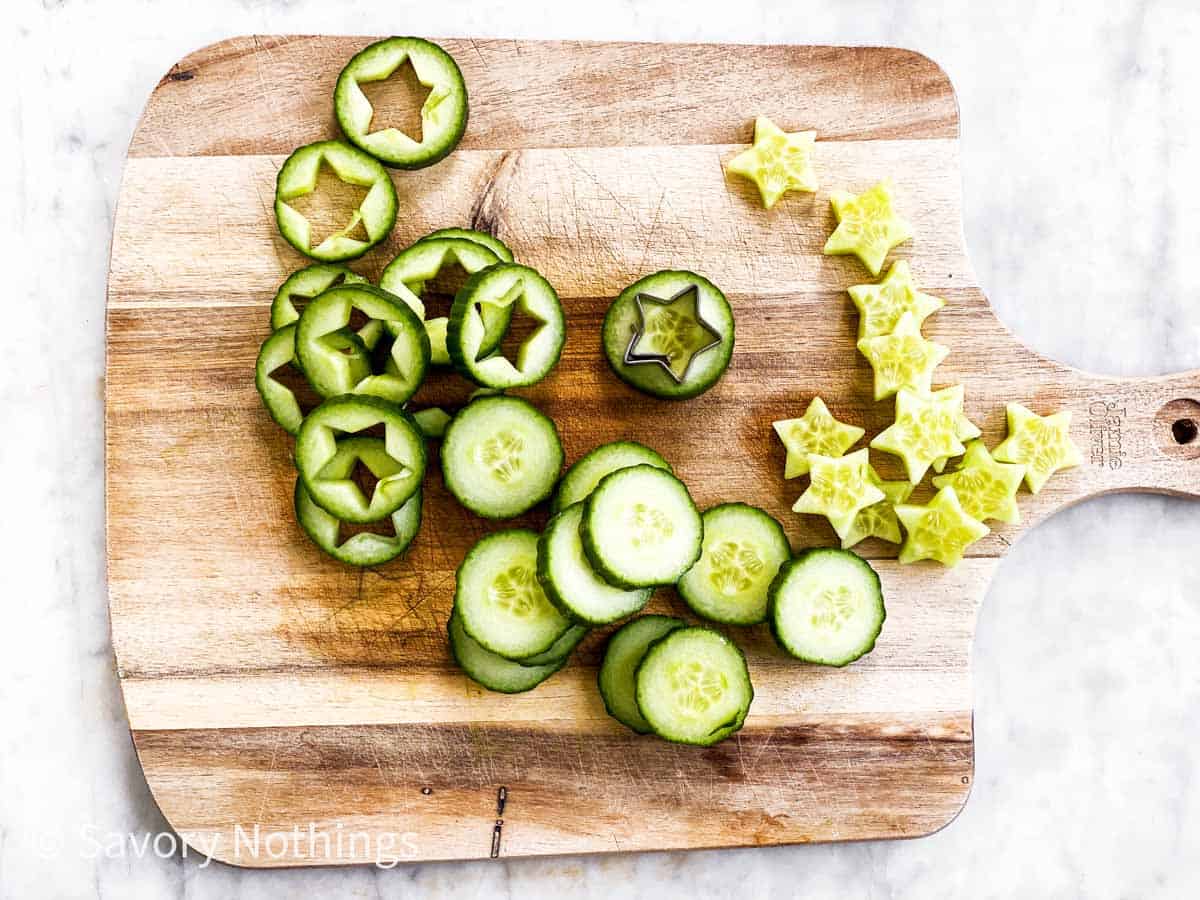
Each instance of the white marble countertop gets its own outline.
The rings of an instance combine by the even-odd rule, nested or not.
[[[1144,375],[1200,367],[1200,316],[1194,262],[1200,243],[1199,11],[1171,2],[982,4],[765,0],[559,4],[209,0],[202,2],[43,0],[9,9],[4,26],[3,242],[9,275],[0,340],[0,460],[9,499],[0,526],[5,626],[0,635],[0,897],[259,898],[294,896],[636,896],[666,885],[691,896],[942,897],[1195,896],[1200,869],[1200,504],[1147,496],[1109,497],[1062,513],[1014,548],[985,599],[975,650],[977,773],[973,795],[960,819],[934,837],[910,842],[346,870],[251,872],[108,847],[115,834],[131,833],[139,843],[165,827],[145,787],[128,737],[111,655],[104,583],[102,397],[105,279],[112,215],[126,144],[149,91],[174,60],[200,45],[237,33],[311,32],[892,44],[918,49],[942,63],[957,86],[962,112],[967,237],[975,266],[1002,319],[1033,348],[1089,370]]]

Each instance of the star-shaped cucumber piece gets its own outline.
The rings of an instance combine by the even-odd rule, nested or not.
[[[838,225],[825,244],[823,252],[827,255],[856,255],[873,275],[878,275],[889,251],[894,247],[912,237],[911,226],[894,211],[891,180],[885,179],[863,193],[855,195],[845,191],[834,191],[831,196],[831,203]]]
[[[870,442],[870,447],[899,457],[903,460],[909,480],[914,485],[919,483],[934,460],[962,455],[966,450],[958,437],[959,420],[963,413],[963,387],[958,385],[931,392],[917,392],[903,387],[896,395],[895,422]]]
[[[982,441],[974,440],[967,445],[964,458],[955,471],[932,479],[935,488],[952,487],[964,511],[973,518],[982,521],[993,519],[1012,524],[1021,521],[1016,499],[1016,495],[1027,469],[1023,464],[1008,464],[995,461]]]
[[[1039,416],[1021,404],[1011,403],[1006,406],[1007,424],[1007,437],[994,451],[993,456],[996,461],[1026,465],[1025,482],[1032,494],[1038,493],[1050,476],[1059,470],[1076,466],[1082,462],[1082,455],[1070,435],[1071,411],[1059,412],[1045,417]]]
[[[956,428],[956,435],[959,441],[965,444],[980,437],[983,432],[962,412],[959,416]],[[932,465],[933,470],[940,475],[952,458],[948,456],[936,459]]]
[[[933,371],[949,353],[949,347],[924,339],[912,313],[906,311],[900,318],[893,331],[889,334],[859,339],[857,343],[858,350],[867,358],[874,372],[874,400],[879,401],[894,395],[900,388],[907,388],[920,392],[928,392],[931,387]]]
[[[796,513],[824,515],[842,540],[850,533],[857,515],[863,509],[885,499],[885,493],[870,480],[868,450],[865,448],[843,457],[833,458],[814,454],[810,456],[810,484],[792,508]]]
[[[906,502],[915,488],[907,481],[885,481],[880,478],[872,466],[868,466],[868,474],[870,481],[884,493],[884,499],[859,511],[848,533],[842,537],[842,549],[849,549],[868,537],[876,537],[898,545],[902,540],[900,525],[895,512],[895,506]]]
[[[951,568],[959,563],[966,548],[989,533],[988,527],[965,512],[953,487],[944,487],[925,505],[897,505],[896,513],[907,533],[898,559],[903,565],[929,558]]]
[[[853,286],[847,290],[860,315],[858,335],[859,339],[892,333],[904,312],[911,313],[919,328],[928,316],[944,306],[944,301],[936,297],[920,292],[913,281],[910,269],[906,259],[894,262],[883,279],[878,283]]]
[[[806,131],[789,133],[782,130],[767,117],[761,116],[756,119],[753,145],[733,158],[728,164],[728,171],[752,180],[758,188],[764,207],[769,209],[788,191],[815,192],[818,187],[813,161],[816,131]]]
[[[800,418],[775,421],[772,425],[787,450],[784,477],[788,479],[809,473],[809,457],[813,454],[829,457],[839,457],[865,435],[864,429],[838,421],[830,412],[820,396],[814,397],[804,415]]]

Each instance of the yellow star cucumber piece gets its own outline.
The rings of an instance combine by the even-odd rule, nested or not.
[[[894,330],[902,315],[907,312],[912,314],[918,327],[922,325],[925,319],[944,305],[944,300],[920,292],[914,282],[906,259],[894,262],[883,279],[878,283],[853,286],[847,289],[851,299],[859,313],[858,339],[888,334]]]
[[[996,462],[982,441],[976,440],[968,443],[964,457],[956,471],[931,479],[935,488],[952,487],[964,511],[973,518],[982,521],[992,519],[1011,524],[1019,523],[1020,519],[1016,496],[1027,469],[1023,464],[1008,464]]]
[[[1021,404],[1011,403],[1006,406],[1007,424],[1007,438],[994,450],[993,457],[996,461],[1026,465],[1025,482],[1031,493],[1037,494],[1051,475],[1060,470],[1076,466],[1082,463],[1082,454],[1070,436],[1071,411],[1062,411],[1045,417],[1039,416]]]
[[[926,559],[934,560],[952,568],[961,561],[965,549],[991,531],[988,527],[965,512],[953,487],[944,487],[925,505],[898,505],[895,510],[907,533],[898,559],[903,565]]]
[[[959,441],[965,444],[980,437],[983,433],[964,413],[960,413],[956,429],[956,435]],[[948,456],[935,460],[932,465],[933,470],[940,475],[952,458]]]
[[[861,194],[855,195],[845,191],[834,191],[831,196],[831,203],[838,225],[825,244],[823,252],[827,255],[856,255],[873,275],[878,275],[888,254],[892,248],[912,237],[912,227],[895,212],[890,179],[885,179]]]
[[[758,188],[764,207],[769,209],[788,191],[815,192],[818,186],[813,161],[816,131],[808,131],[789,133],[782,130],[767,117],[761,116],[756,119],[753,145],[733,158],[728,164],[728,171],[752,180]]]
[[[784,478],[789,479],[809,473],[809,457],[813,454],[829,457],[839,457],[865,435],[865,429],[840,422],[831,414],[823,400],[817,395],[801,418],[775,421],[772,425],[787,450]]]
[[[841,540],[849,535],[857,515],[863,509],[885,499],[884,491],[871,482],[869,471],[868,450],[865,448],[840,458],[832,458],[814,454],[810,456],[810,485],[793,506],[793,512],[826,516]]]
[[[876,537],[891,543],[899,544],[902,540],[900,525],[894,506],[907,502],[915,487],[907,481],[885,481],[880,478],[872,466],[868,466],[868,474],[870,481],[884,493],[884,499],[859,511],[848,533],[842,537],[841,549],[849,549],[868,537]]]
[[[963,414],[963,387],[958,385],[931,392],[918,392],[902,387],[896,395],[895,422],[870,442],[870,447],[896,456],[903,460],[909,480],[914,485],[919,483],[935,460],[962,455],[966,451],[958,436],[959,421]]]
[[[874,372],[874,399],[878,401],[894,395],[901,388],[927,392],[931,389],[933,371],[949,353],[949,347],[924,339],[911,312],[904,312],[892,333],[858,340],[857,347],[870,363]]]

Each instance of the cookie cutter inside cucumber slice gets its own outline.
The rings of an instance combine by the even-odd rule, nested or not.
[[[403,404],[414,394],[423,381],[430,359],[430,345],[421,321],[408,305],[388,292],[370,285],[344,284],[323,293],[308,304],[296,324],[296,357],[313,387],[323,398],[348,393],[377,396],[396,404]],[[330,336],[348,327],[355,311],[386,327],[390,340],[382,372],[370,371],[364,376],[348,361],[346,354]]]
[[[697,396],[712,387],[721,378],[731,358],[734,344],[734,320],[732,310],[722,291],[701,275],[683,270],[656,272],[628,286],[609,307],[602,330],[603,349],[613,371],[625,382],[644,393],[664,399],[681,400]]]
[[[438,237],[426,236],[399,253],[383,271],[379,287],[400,297],[424,321],[431,345],[431,362],[435,365],[449,365],[451,361],[447,349],[448,316],[429,317],[425,301],[430,283],[448,268],[459,268],[469,276],[502,261],[495,251],[480,242],[463,237]],[[511,321],[513,310],[511,306],[503,307],[490,305],[482,308],[479,313],[484,323],[484,332],[479,351],[482,355],[490,354],[500,343]]]
[[[350,142],[389,166],[405,169],[417,169],[436,163],[452,151],[464,134],[468,117],[467,89],[461,72],[451,55],[435,43],[416,37],[393,37],[372,44],[354,56],[340,73],[334,92],[334,110],[340,127]],[[399,129],[376,122],[376,110],[362,89],[361,84],[384,81],[395,75],[407,62],[418,83],[429,89],[420,109],[420,133],[412,136]]]
[[[424,438],[410,416],[392,404],[374,397],[347,395],[326,400],[305,418],[296,436],[295,461],[305,489],[316,504],[334,516],[347,522],[366,523],[377,521],[396,511],[418,491],[426,468],[426,452]],[[360,463],[376,480],[369,497],[353,478]],[[380,427],[384,430],[381,438],[361,434]]]
[[[565,339],[565,320],[558,296],[551,284],[534,269],[514,263],[500,263],[472,275],[457,294],[450,313],[447,336],[447,348],[451,359],[460,372],[482,386],[501,389],[529,386],[542,380],[558,362]],[[485,315],[488,307],[511,308],[536,321],[535,329],[520,344],[512,361],[501,352],[488,352],[486,348],[489,332]]]
[[[396,191],[387,170],[369,155],[341,141],[323,141],[304,146],[293,152],[280,168],[276,182],[275,211],[279,232],[298,251],[312,258],[326,262],[342,261],[359,257],[386,236],[394,226],[398,203]],[[342,183],[365,189],[365,193],[341,229],[323,238],[314,246],[312,242],[312,222],[295,205],[299,199],[315,192],[322,166],[327,166]],[[361,228],[366,240],[351,235]]]

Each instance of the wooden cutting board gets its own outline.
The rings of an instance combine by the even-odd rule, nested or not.
[[[784,523],[795,548],[833,543],[825,521],[789,513],[802,482],[782,480],[784,454],[769,422],[799,415],[818,392],[839,417],[878,433],[893,407],[871,401],[871,371],[853,347],[856,319],[844,288],[869,279],[857,260],[820,255],[832,223],[829,190],[861,190],[889,174],[918,237],[892,254],[909,260],[922,288],[947,300],[925,333],[952,348],[937,383],[966,385],[967,411],[993,447],[1003,434],[1005,401],[1020,400],[1042,414],[1069,409],[1086,464],[1053,477],[1040,496],[1021,495],[1022,526],[1000,526],[953,571],[928,563],[900,568],[889,544],[861,544],[883,576],[889,619],[875,652],[846,670],[827,670],[784,659],[762,627],[738,630],[758,694],[744,731],[713,749],[686,748],[631,734],[605,715],[593,682],[607,629],[592,634],[563,671],[531,693],[508,697],[480,690],[452,666],[444,634],[457,563],[474,540],[496,528],[458,508],[431,470],[422,530],[406,560],[362,572],[323,558],[293,522],[290,441],[259,406],[251,371],[277,283],[305,261],[278,237],[271,208],[275,170],[296,145],[334,136],[330,96],[339,68],[368,38],[244,37],[204,48],[174,66],[154,91],[131,143],[115,223],[108,294],[107,475],[109,586],[113,641],[134,741],[149,784],[165,816],[192,846],[234,863],[257,866],[689,848],[922,836],[953,820],[969,794],[973,775],[971,646],[978,607],[1000,558],[1023,531],[1067,504],[1110,491],[1200,492],[1200,441],[1178,443],[1173,424],[1200,417],[1200,373],[1136,381],[1091,376],[1039,357],[1016,341],[995,318],[969,264],[962,236],[957,104],[947,75],[921,54],[889,48],[444,41],[463,68],[471,96],[471,124],[457,152],[430,170],[394,174],[402,205],[393,235],[354,266],[373,278],[400,248],[438,226],[469,226],[493,231],[559,289],[570,333],[560,366],[526,395],[558,422],[569,461],[601,441],[636,437],[665,453],[703,506],[735,499],[766,507]],[[737,349],[724,381],[700,399],[673,405],[623,387],[601,358],[598,326],[612,296],[634,279],[661,268],[694,268],[726,291],[737,315]],[[750,184],[722,173],[762,112],[789,130],[816,129],[821,190],[762,211]],[[470,390],[454,376],[435,377],[418,399],[454,403]],[[650,609],[686,614],[673,592],[661,590]],[[543,511],[519,520],[539,527]]]

